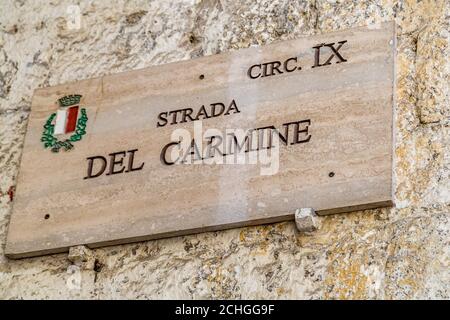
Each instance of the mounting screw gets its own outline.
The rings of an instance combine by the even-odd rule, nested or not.
[[[203,80],[205,77],[202,73],[199,77],[200,80]]]
[[[331,178],[334,177],[335,173],[333,172],[329,172],[328,176]]]

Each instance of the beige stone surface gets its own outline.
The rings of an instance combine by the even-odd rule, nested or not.
[[[46,7],[33,1],[7,1],[1,3],[0,19],[0,298],[323,298],[363,298],[384,299],[450,298],[449,256],[450,162],[448,43],[449,37],[449,2],[444,0],[366,1],[343,0],[280,1],[117,1],[113,6],[103,1],[80,3],[81,30],[68,29],[68,6],[73,2],[53,0]],[[64,254],[15,261],[6,259],[3,254],[24,136],[33,90],[37,88],[252,46],[300,36],[373,24],[394,19],[397,26],[398,40],[395,134],[394,188],[396,208],[380,209],[323,217],[321,229],[311,235],[300,235],[291,222],[166,239],[93,250],[94,269],[80,267]]]

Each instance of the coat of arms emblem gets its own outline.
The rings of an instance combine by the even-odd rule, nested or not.
[[[41,139],[45,148],[50,148],[52,152],[58,152],[61,148],[65,151],[69,151],[74,147],[73,143],[81,140],[86,133],[85,129],[88,119],[86,109],[80,107],[80,102],[82,95],[68,95],[58,99],[59,108],[56,112],[51,114],[44,125],[44,130]]]

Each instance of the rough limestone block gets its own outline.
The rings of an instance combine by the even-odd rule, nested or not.
[[[85,246],[81,245],[82,246],[76,246],[69,249],[68,259],[74,264],[79,267],[86,270],[93,270],[95,266],[95,258],[91,250]]]
[[[321,224],[320,219],[315,212],[313,208],[300,208],[302,209],[297,209],[295,213],[295,221],[297,228],[300,232],[310,232],[315,231],[319,229]]]

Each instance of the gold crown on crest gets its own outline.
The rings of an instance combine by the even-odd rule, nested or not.
[[[77,95],[68,95],[58,99],[59,105],[62,107],[66,107],[74,105],[79,104],[82,95],[81,95],[75,94]]]

